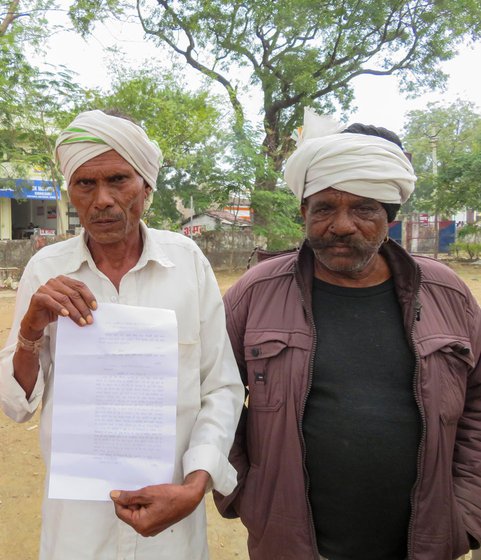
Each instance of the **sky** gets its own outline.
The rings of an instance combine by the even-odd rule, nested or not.
[[[405,122],[405,115],[412,110],[424,109],[428,103],[437,102],[446,105],[459,99],[473,102],[481,113],[481,76],[477,70],[481,64],[481,43],[473,46],[463,46],[458,56],[442,65],[443,70],[449,77],[446,92],[437,91],[426,94],[413,99],[406,99],[405,95],[399,92],[397,81],[394,77],[385,77],[363,76],[356,79],[355,88],[356,96],[355,103],[358,108],[355,116],[361,121],[380,126],[384,126],[400,133]]]
[[[406,114],[411,110],[425,108],[428,102],[452,103],[457,99],[473,102],[481,112],[481,75],[478,71],[481,65],[481,44],[477,44],[473,47],[464,46],[457,57],[441,66],[449,76],[446,90],[432,92],[413,99],[407,99],[405,94],[400,93],[396,77],[360,76],[354,80],[355,100],[354,105],[358,108],[348,117],[348,122],[361,122],[385,127],[401,134]],[[98,87],[107,88],[110,82],[109,73],[109,62],[112,58],[104,51],[108,47],[117,47],[125,52],[124,60],[134,67],[144,65],[146,59],[161,61],[163,51],[144,39],[140,24],[110,25],[97,25],[93,35],[86,42],[73,32],[63,32],[52,35],[47,43],[47,55],[37,60],[50,63],[61,64],[78,73],[77,80],[85,87]],[[199,74],[185,65],[189,83],[199,80]],[[53,20],[67,26],[66,14],[60,11],[55,16]],[[256,106],[255,98],[251,102],[252,107]],[[224,94],[222,87],[218,92]]]

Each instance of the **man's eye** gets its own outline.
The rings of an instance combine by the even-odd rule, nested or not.
[[[322,206],[314,209],[314,213],[317,214],[323,215],[327,214],[333,210],[330,207],[326,206]]]
[[[361,215],[370,215],[374,214],[377,210],[376,208],[369,206],[362,206],[355,209],[355,212]]]

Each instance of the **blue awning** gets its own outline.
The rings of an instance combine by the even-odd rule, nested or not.
[[[16,190],[0,188],[0,197],[14,199],[47,200],[53,200],[60,199],[60,186],[58,185],[54,189],[54,184],[52,181],[36,180],[28,180],[19,179],[15,180]],[[5,179],[0,181],[6,182],[9,181]]]

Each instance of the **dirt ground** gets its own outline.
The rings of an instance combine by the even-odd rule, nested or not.
[[[38,413],[26,424],[16,424],[0,413],[0,560],[35,560],[38,556],[38,546],[40,523],[40,510],[44,470],[40,455],[38,440]],[[212,560],[247,560],[246,541],[246,531],[238,520],[224,520],[218,514],[209,496],[207,501],[208,519],[208,535]],[[0,348],[4,344],[11,322],[15,301],[15,291],[0,290]],[[481,265],[451,265],[463,278],[470,287],[477,299],[481,302]],[[239,275],[219,273],[217,279],[223,292]]]

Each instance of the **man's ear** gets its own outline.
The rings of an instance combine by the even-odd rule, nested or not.
[[[153,190],[150,185],[148,185],[145,181],[144,184],[144,212],[148,211],[152,203],[153,199]]]
[[[144,179],[144,198],[147,199],[150,195],[152,192],[152,188]]]
[[[302,200],[300,208],[300,211],[304,222],[305,222],[307,210],[307,204],[305,200]]]

